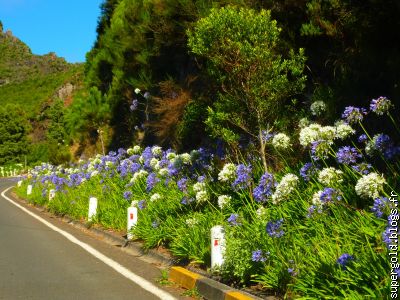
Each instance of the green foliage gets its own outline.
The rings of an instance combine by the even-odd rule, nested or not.
[[[29,128],[29,124],[26,119],[26,117],[21,107],[10,105],[0,108],[0,165],[8,163],[19,163],[24,161],[24,155],[28,153],[28,140],[27,135]]]
[[[86,96],[81,96],[76,98],[66,113],[65,120],[66,118],[66,124],[68,131],[72,133],[93,131],[94,130],[98,130],[102,125],[106,124],[109,119],[110,111],[110,107],[105,98],[101,93],[96,87],[92,87],[89,91],[89,94]]]
[[[279,29],[276,22],[271,19],[269,11],[262,10],[258,12],[246,8],[238,9],[231,7],[219,9],[213,9],[209,16],[198,21],[193,31],[189,32],[189,46],[194,53],[205,57],[208,63],[208,73],[215,78],[221,87],[218,99],[214,104],[214,108],[208,110],[209,116],[206,123],[213,136],[220,137],[232,144],[236,143],[242,134],[254,138],[259,139],[262,157],[265,157],[261,131],[270,129],[276,120],[283,117],[282,112],[286,101],[303,91],[306,78],[303,74],[305,60],[303,48],[297,54],[291,49],[285,56],[280,49]]]

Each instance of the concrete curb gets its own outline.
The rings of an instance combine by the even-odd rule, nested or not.
[[[200,295],[207,299],[214,300],[255,300],[263,298],[260,298],[242,291],[240,291],[231,287],[196,273],[190,271],[182,267],[171,267],[169,276],[169,280],[174,282],[188,289],[196,288]],[[268,297],[263,299],[273,300],[280,299],[273,296]]]

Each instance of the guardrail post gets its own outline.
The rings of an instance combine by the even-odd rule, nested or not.
[[[55,197],[56,191],[53,189],[52,188],[49,192],[49,201],[52,201]]]
[[[211,228],[211,268],[220,267],[224,262],[225,240],[224,234],[224,230],[223,226],[219,225],[218,225]]]
[[[89,206],[88,217],[88,221],[92,221],[93,217],[96,215],[97,211],[97,206],[98,202],[97,198],[93,197],[90,197],[89,200]]]
[[[133,234],[130,232],[133,227],[137,224],[138,218],[138,212],[137,207],[132,207],[132,206],[127,208],[127,239],[130,240],[133,238]]]
[[[32,185],[28,185],[27,188],[27,195],[31,195],[32,191]]]

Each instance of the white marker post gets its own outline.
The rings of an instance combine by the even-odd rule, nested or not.
[[[31,195],[32,191],[32,185],[28,185],[27,188],[27,195]]]
[[[224,262],[224,257],[223,257],[225,250],[225,245],[224,230],[223,226],[219,225],[218,225],[211,228],[211,268],[220,267]]]
[[[49,199],[48,197],[49,201],[52,201],[55,197],[56,191],[53,189],[52,188],[49,192]]]
[[[17,186],[20,187],[22,186],[22,180],[20,180],[17,182]]]
[[[133,234],[129,231],[137,224],[138,218],[138,212],[137,207],[131,207],[133,206],[127,208],[127,239],[130,240],[133,238]]]
[[[92,221],[93,217],[96,215],[97,209],[97,205],[98,201],[97,198],[93,197],[90,197],[89,202],[88,220],[88,221]]]

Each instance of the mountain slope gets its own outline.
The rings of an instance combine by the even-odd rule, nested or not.
[[[79,64],[70,64],[66,62],[64,58],[57,57],[53,52],[42,56],[32,54],[30,48],[16,37],[12,35],[11,31],[4,32],[0,31],[0,105],[10,104],[20,104],[32,116],[40,112],[40,108],[44,102],[52,99],[58,97],[58,90],[67,83],[77,85],[81,80],[81,74],[83,70],[83,65]]]

